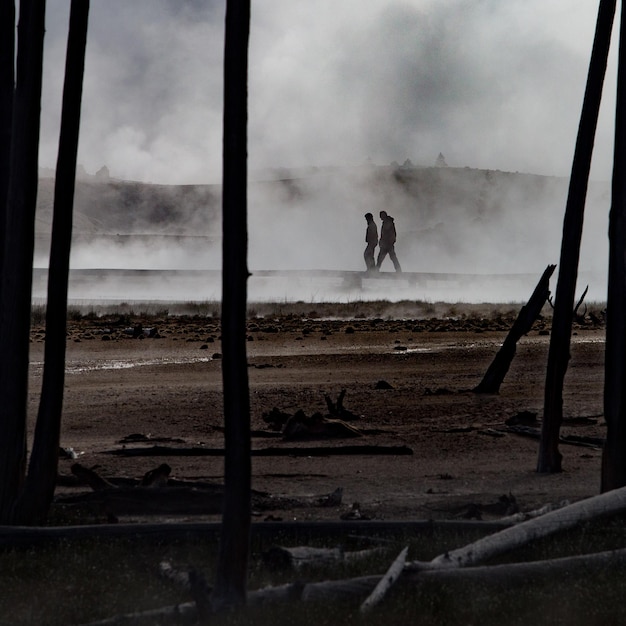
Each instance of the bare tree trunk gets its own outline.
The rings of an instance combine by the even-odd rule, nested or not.
[[[59,147],[56,171],[54,208],[47,293],[46,331],[43,381],[33,446],[25,488],[18,504],[16,516],[21,523],[43,523],[53,498],[57,473],[65,374],[66,334],[68,281],[72,233],[73,209],[85,55],[89,9],[89,0],[72,0],[71,5]]]
[[[12,115],[15,84],[14,67],[15,41],[15,5],[14,0],[0,0],[0,277],[2,273],[2,267],[5,235],[6,209],[9,182],[11,135]]]
[[[250,0],[227,0],[226,16],[224,76],[223,200],[223,270],[222,325],[224,406],[225,422],[225,490],[223,516],[215,586],[212,603],[215,610],[245,603],[247,591],[247,572],[251,515],[251,472],[250,407],[247,366],[246,335],[247,280],[249,275],[247,267],[247,62],[250,15]]]
[[[624,252],[626,245],[626,73],[626,12],[622,9],[620,31],[614,152],[614,162],[612,184],[612,203],[609,222],[609,261],[606,330],[604,412],[607,425],[607,434],[603,455],[601,489],[607,491],[626,485],[626,260]]]
[[[546,378],[543,421],[537,468],[538,472],[560,472],[562,456],[558,449],[559,436],[563,415],[563,385],[570,355],[570,344],[574,302],[578,270],[585,204],[592,155],[616,4],[616,0],[600,0],[596,29],[571,174],[564,219],[560,261],[550,341]]]
[[[26,450],[26,419],[28,384],[29,342],[35,213],[38,181],[38,157],[44,32],[45,28],[45,0],[21,0],[20,7],[17,66],[17,78],[12,129],[10,178],[7,206],[6,235],[1,281],[0,324],[0,449],[0,523],[11,522],[14,505],[25,476]]]

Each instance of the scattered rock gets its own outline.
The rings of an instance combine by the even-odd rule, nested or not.
[[[451,395],[455,392],[451,390],[446,388],[441,387],[434,390],[427,388],[423,391],[425,396],[446,395]]]
[[[516,414],[505,420],[505,424],[508,426],[522,425],[527,426],[537,426],[539,422],[537,413],[529,411],[523,411]]]
[[[394,389],[394,388],[391,384],[386,381],[381,379],[381,380],[377,381],[377,382],[374,386],[375,389]]]

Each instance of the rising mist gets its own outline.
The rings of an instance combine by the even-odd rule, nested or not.
[[[259,300],[311,300],[406,299],[460,301],[524,301],[547,265],[559,262],[562,222],[567,192],[567,180],[562,178],[466,168],[393,166],[378,166],[368,163],[363,166],[265,172],[262,179],[249,183],[249,239],[250,297]],[[221,259],[221,193],[219,185],[154,185],[84,176],[77,184],[72,269],[189,270],[215,270],[214,278],[193,283],[186,278],[148,276],[128,290],[107,283],[107,295],[127,299],[219,299]],[[364,271],[363,252],[365,245],[365,212],[373,213],[379,225],[378,212],[383,209],[395,218],[398,235],[396,250],[405,272],[467,274],[448,283],[431,279],[412,284],[392,273],[393,267],[388,258],[383,264],[384,280],[365,280],[360,286],[327,276],[254,277],[261,270],[289,271],[316,270]],[[605,300],[609,185],[596,183],[590,186],[581,262],[580,292],[589,283],[589,300]],[[42,179],[39,192],[37,266],[45,267],[51,216],[53,180]],[[520,274],[519,280],[471,279],[469,275],[507,275]],[[71,296],[89,298],[103,292],[101,284],[88,292]]]

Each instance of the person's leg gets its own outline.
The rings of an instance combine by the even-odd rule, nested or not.
[[[389,256],[392,261],[396,272],[402,272],[402,270],[399,261],[395,252],[395,248],[393,246],[389,251]]]
[[[377,269],[381,269],[380,268],[384,259],[387,254],[387,249],[381,247],[379,251],[379,252],[376,265]]]

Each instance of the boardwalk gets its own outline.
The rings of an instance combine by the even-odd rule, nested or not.
[[[337,270],[252,270],[248,284],[249,300],[307,300],[316,301],[336,298],[365,299],[391,299],[463,301],[526,301],[542,273],[486,274],[432,272],[382,272],[370,274],[363,271]],[[219,300],[221,296],[221,270],[185,270],[113,269],[73,269],[70,273],[70,299],[113,300]],[[36,299],[46,298],[47,269],[37,268],[33,274],[33,294]],[[579,280],[603,287],[603,278],[596,273],[582,272]]]

